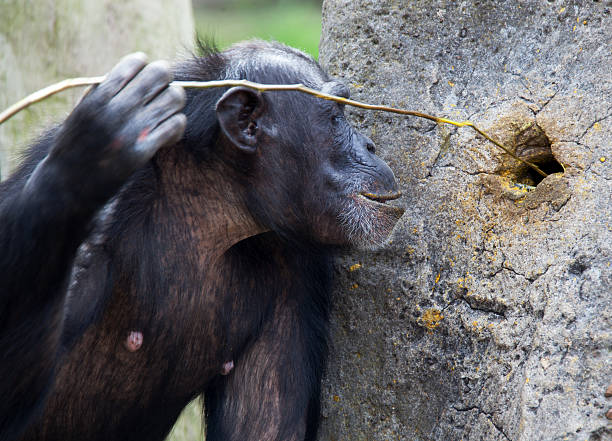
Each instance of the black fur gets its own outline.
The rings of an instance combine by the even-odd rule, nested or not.
[[[187,90],[187,128],[180,143],[163,149],[124,184],[88,229],[89,221],[99,204],[75,221],[61,216],[61,204],[43,220],[55,225],[46,242],[32,239],[32,227],[23,220],[39,221],[39,213],[21,214],[7,204],[0,212],[15,225],[1,234],[0,243],[14,247],[37,247],[27,252],[16,252],[27,274],[35,274],[31,267],[45,267],[46,277],[29,281],[28,289],[41,292],[24,300],[12,297],[3,310],[15,323],[24,317],[34,331],[18,336],[3,331],[4,347],[31,345],[27,357],[2,363],[2,373],[34,383],[24,392],[34,403],[45,403],[44,411],[21,439],[70,440],[163,440],[184,406],[198,394],[205,393],[206,440],[315,440],[318,426],[320,383],[326,360],[332,272],[331,257],[336,248],[354,244],[337,219],[345,205],[365,210],[355,225],[369,215],[388,235],[391,208],[358,197],[359,192],[397,192],[397,187],[387,166],[370,153],[372,144],[343,121],[340,106],[295,93],[268,94],[263,98],[245,91],[264,112],[256,120],[250,103],[240,111],[240,118],[252,118],[257,131],[256,153],[244,153],[231,144],[222,132],[215,112],[233,111],[215,107],[226,90]],[[224,53],[203,45],[203,54],[176,67],[175,79],[204,81],[229,77],[267,83],[303,83],[318,88],[332,81],[310,57],[283,45],[255,41],[242,44]],[[3,205],[17,195],[35,166],[55,144],[51,134],[41,141],[17,174],[3,186]],[[26,420],[15,425],[21,408],[1,408],[0,416],[18,429],[1,432],[2,439],[12,439]],[[132,330],[144,335],[142,347],[126,350],[125,339]],[[47,339],[60,341],[59,355],[44,353]],[[42,202],[53,206],[58,195],[36,194]],[[0,265],[1,269],[19,269],[14,257]],[[229,360],[236,366],[227,376],[220,368]],[[56,371],[56,380],[46,401],[42,399]],[[10,405],[20,400],[10,394]],[[64,298],[68,276],[71,284]]]

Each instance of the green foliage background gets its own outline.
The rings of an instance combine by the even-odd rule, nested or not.
[[[212,35],[220,47],[224,48],[235,42],[255,37],[268,40],[273,39],[305,51],[317,58],[321,27],[321,2],[313,1],[274,1],[231,1],[216,5],[209,2],[194,2],[194,12],[197,30],[200,36]]]

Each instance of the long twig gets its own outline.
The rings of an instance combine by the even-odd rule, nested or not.
[[[171,83],[187,88],[208,88],[241,86],[257,90],[261,92],[276,91],[296,91],[308,94],[318,98],[333,101],[347,105],[370,110],[376,110],[428,119],[439,124],[448,124],[460,127],[470,127],[486,139],[494,144],[515,159],[527,165],[544,177],[548,176],[538,166],[517,156],[516,154],[469,121],[459,122],[414,111],[378,105],[374,105],[328,94],[305,86],[301,84],[283,85],[273,85],[257,83],[245,80],[219,80],[206,82],[190,81],[175,81]],[[0,114],[0,125],[25,108],[50,96],[70,88],[99,84],[106,77],[96,77],[67,79],[35,92],[11,106]]]

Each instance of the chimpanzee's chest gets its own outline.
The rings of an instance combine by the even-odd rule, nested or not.
[[[249,342],[256,339],[259,326],[265,318],[266,302],[255,302],[252,294],[247,292],[242,297],[232,289],[224,291],[214,284],[203,284],[200,290],[177,290],[170,288],[167,292],[168,297],[157,297],[157,301],[143,304],[138,294],[121,291],[115,292],[99,322],[91,326],[66,355],[59,370],[56,385],[49,399],[43,424],[35,429],[40,431],[31,439],[92,439],[103,431],[108,435],[105,439],[118,439],[126,435],[124,424],[134,427],[149,427],[153,430],[147,439],[155,439],[156,434],[167,432],[182,409],[195,395],[204,391],[208,382],[225,373],[229,362],[239,363],[240,353]],[[264,287],[259,286],[255,291],[266,296]],[[142,439],[141,431],[136,439]]]
[[[225,371],[228,362],[237,360],[245,346],[257,337],[259,326],[265,319],[269,309],[268,300],[273,296],[266,287],[253,282],[253,291],[244,290],[227,283],[220,285],[218,280],[205,280],[198,286],[182,287],[178,284],[169,284],[165,293],[156,293],[155,301],[142,302],[142,296],[126,296],[122,292],[108,308],[101,322],[92,332],[96,337],[87,333],[83,342],[92,341],[88,353],[94,354],[91,363],[101,368],[116,371],[112,382],[125,383],[124,378],[141,386],[143,392],[148,389],[159,391],[164,390],[168,396],[190,396],[203,390],[208,382]],[[126,384],[121,390],[128,390],[132,384]]]
[[[141,265],[140,272],[132,271],[114,279],[112,291],[100,317],[69,347],[59,366],[57,380],[45,410],[45,414],[32,439],[96,439],[105,431],[104,439],[127,439],[128,427],[152,428],[147,439],[155,439],[156,434],[165,434],[184,406],[213,380],[226,372],[229,362],[240,363],[240,355],[258,336],[263,324],[269,321],[270,313],[277,305],[280,294],[289,292],[290,273],[275,252],[258,247],[264,240],[253,240],[237,245],[221,259],[204,265],[199,262],[165,260],[151,265]],[[66,305],[76,311],[84,310],[79,303],[88,297],[82,292],[74,292],[74,302]],[[83,277],[82,286],[94,286],[102,281],[93,274],[91,284]]]

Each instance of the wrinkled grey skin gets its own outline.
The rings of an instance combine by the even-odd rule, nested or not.
[[[612,381],[612,200],[612,95],[611,66],[612,4],[608,1],[591,2],[527,1],[522,2],[349,0],[325,1],[320,61],[330,74],[345,79],[355,99],[419,110],[459,120],[470,119],[526,156],[551,155],[566,166],[566,174],[549,176],[531,192],[512,186],[512,182],[528,183],[516,162],[466,128],[436,127],[426,120],[348,109],[349,118],[377,144],[379,154],[394,170],[404,196],[399,202],[407,210],[388,247],[376,253],[353,253],[337,265],[332,356],[322,396],[323,412],[320,440],[612,440],[612,424],[604,417],[612,403],[603,393]]]

